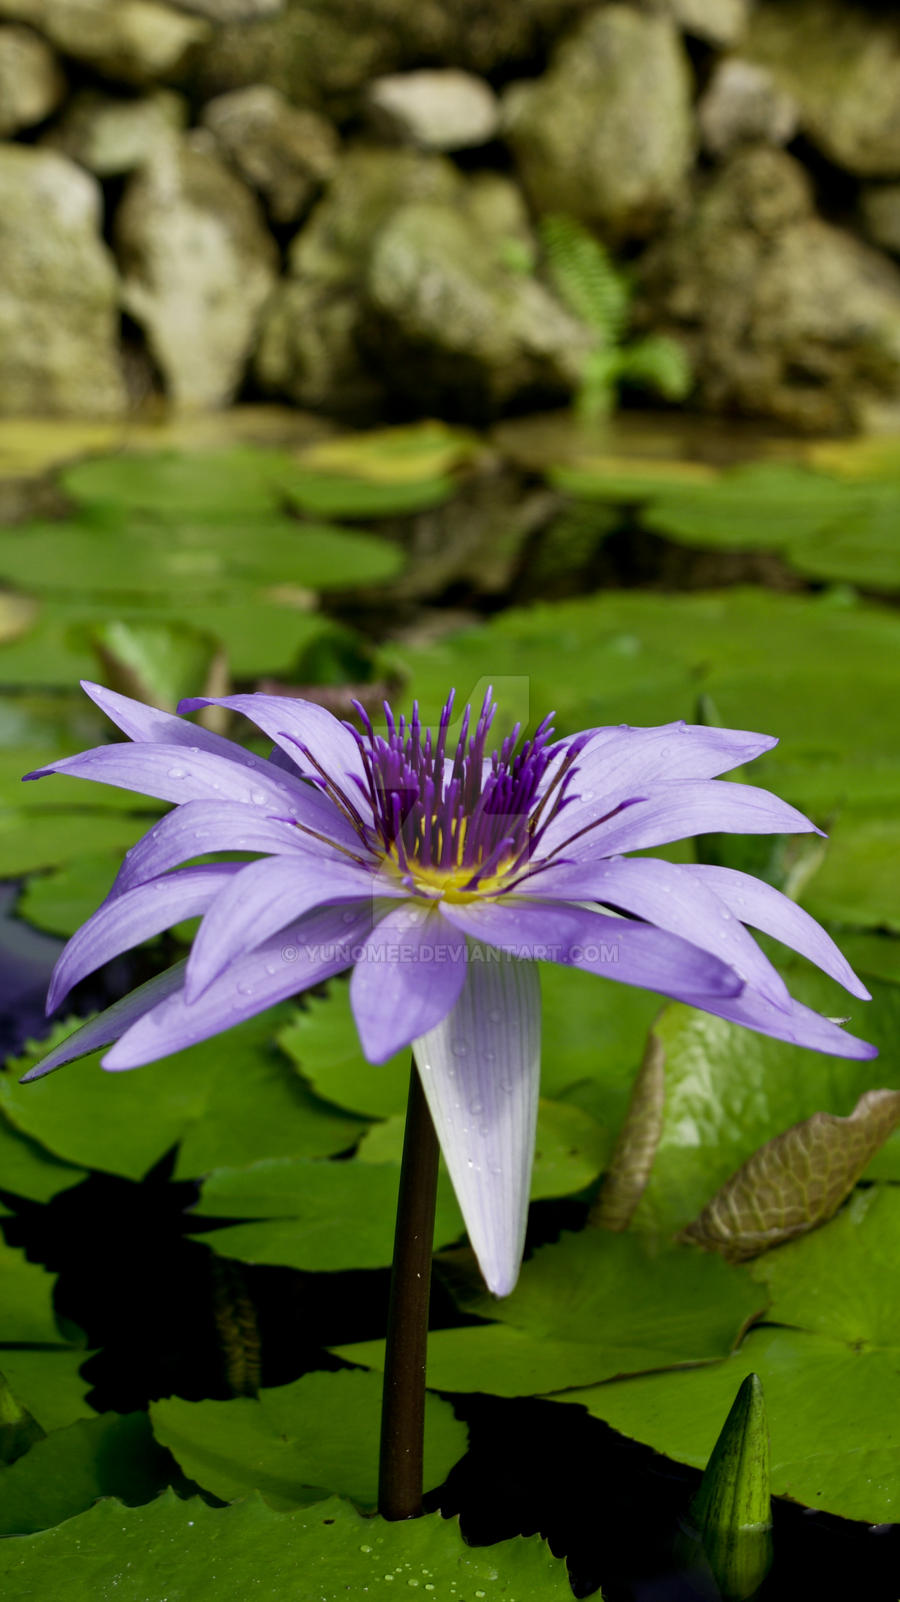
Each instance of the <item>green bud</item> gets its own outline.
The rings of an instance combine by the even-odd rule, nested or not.
[[[769,1447],[768,1426],[761,1382],[756,1374],[749,1374],[742,1383],[712,1453],[691,1508],[691,1518],[719,1590],[726,1602],[743,1602],[754,1595],[767,1575],[772,1559]]]
[[[25,1454],[37,1440],[44,1438],[45,1432],[31,1414],[15,1397],[4,1376],[0,1373],[0,1464],[9,1465]]]

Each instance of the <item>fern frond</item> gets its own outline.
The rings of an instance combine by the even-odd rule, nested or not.
[[[621,353],[620,379],[653,390],[669,401],[682,401],[689,393],[693,384],[693,376],[689,361],[682,347],[673,340],[663,335],[651,335],[626,347]]]
[[[620,343],[628,321],[631,293],[627,278],[612,262],[604,246],[580,223],[567,215],[549,215],[540,220],[539,230],[549,275],[559,297],[574,315],[594,330],[604,344],[613,345]]]

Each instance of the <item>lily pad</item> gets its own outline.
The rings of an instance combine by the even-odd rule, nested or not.
[[[5,1116],[0,1115],[0,1191],[44,1203],[60,1192],[80,1182],[85,1176],[84,1170],[59,1159],[14,1128]]]
[[[91,506],[166,515],[178,520],[189,516],[227,523],[276,511],[280,502],[279,477],[292,468],[294,458],[287,452],[231,445],[227,451],[120,453],[80,462],[62,474],[63,487],[78,504]]]
[[[669,492],[675,496],[683,492],[691,494],[717,482],[720,476],[716,469],[706,463],[681,461],[668,458],[599,456],[583,458],[570,466],[553,469],[547,474],[551,484],[579,500],[609,503],[639,504],[655,498],[662,492]]]
[[[770,1425],[772,1491],[816,1508],[872,1523],[893,1522],[900,1516],[900,1451],[895,1422],[900,1402],[900,1293],[895,1267],[900,1244],[900,1194],[891,1186],[857,1191],[842,1213],[821,1229],[762,1257],[750,1271],[772,1297],[765,1327],[750,1330],[736,1352],[721,1363],[688,1371],[662,1373],[571,1392],[565,1398],[666,1455],[699,1467],[705,1464],[735,1390],[747,1373],[758,1373],[764,1388]]]
[[[95,912],[110,889],[120,865],[120,859],[105,853],[86,855],[65,863],[47,873],[29,878],[18,904],[18,914],[34,927],[63,936],[70,936]]]
[[[277,1051],[272,1038],[288,1011],[276,1008],[186,1051],[126,1074],[107,1073],[99,1068],[100,1051],[71,1064],[57,1074],[28,1085],[17,1084],[18,1075],[47,1052],[45,1041],[0,1073],[0,1106],[10,1122],[54,1153],[71,1162],[138,1180],[178,1142],[176,1178],[193,1177],[228,1162],[247,1163],[264,1156],[321,1156],[353,1146],[363,1126],[316,1099]],[[55,1043],[72,1025],[61,1027],[51,1038]]]
[[[423,420],[416,423],[339,436],[316,443],[304,450],[298,459],[302,468],[332,474],[346,474],[369,482],[395,485],[434,480],[466,462],[482,448],[477,435],[437,420]]]
[[[150,1404],[155,1437],[172,1452],[185,1474],[225,1502],[258,1490],[272,1506],[281,1510],[302,1506],[321,1498],[322,1490],[337,1493],[372,1511],[376,1506],[382,1386],[378,1376],[355,1369],[332,1373],[312,1372],[288,1385],[263,1389],[257,1398],[241,1397],[226,1401],[187,1402],[175,1397]],[[467,1431],[447,1403],[431,1395],[426,1399],[424,1489],[441,1484],[467,1447]]]
[[[39,808],[0,811],[0,878],[15,878],[42,868],[55,866],[81,856],[118,849],[123,852],[146,832],[154,816],[103,810],[82,810],[58,809],[51,804]],[[41,782],[51,789],[53,778]]]
[[[572,1602],[565,1563],[554,1558],[541,1537],[516,1538],[479,1549],[464,1543],[456,1520],[446,1520],[438,1513],[416,1520],[393,1523],[363,1516],[336,1498],[290,1513],[276,1513],[259,1499],[216,1510],[196,1498],[185,1502],[169,1491],[146,1507],[127,1510],[111,1499],[55,1529],[0,1546],[0,1577],[5,1581],[7,1602],[24,1602],[29,1595],[53,1597],[55,1602],[118,1602],[123,1577],[134,1596],[165,1597],[174,1602],[207,1595],[215,1582],[217,1602],[244,1602],[249,1593],[259,1602],[282,1602],[287,1590],[293,1602],[344,1602],[348,1595],[366,1593],[376,1601],[396,1596],[398,1578],[444,1594],[493,1602]]]
[[[900,818],[895,814],[875,812],[873,807],[839,816],[833,826],[823,865],[811,881],[804,895],[804,903],[815,917],[821,920],[880,927],[900,934]]]
[[[23,1250],[9,1246],[0,1232],[0,1281],[3,1287],[2,1307],[0,1311],[0,1345],[44,1344],[53,1346],[66,1344],[60,1335],[53,1312],[53,1292],[55,1277],[39,1265],[28,1261]],[[16,1389],[14,1379],[3,1364],[7,1379]]]
[[[358,520],[407,515],[432,508],[450,499],[456,491],[455,481],[445,474],[428,479],[381,481],[295,468],[281,481],[288,503],[308,515]]]
[[[258,1162],[244,1168],[219,1168],[205,1180],[196,1212],[207,1217],[250,1220],[203,1234],[203,1241],[221,1255],[255,1263],[277,1264],[313,1272],[385,1267],[392,1262],[400,1162],[372,1164],[359,1161],[335,1162],[283,1158]],[[440,1189],[435,1226],[435,1246],[448,1245],[459,1237],[461,1225],[450,1186]]]
[[[428,1384],[438,1391],[484,1391],[503,1396],[529,1395],[586,1384],[587,1373],[598,1380],[680,1364],[705,1363],[724,1356],[735,1346],[748,1321],[764,1309],[767,1298],[744,1270],[726,1267],[719,1258],[684,1249],[645,1244],[639,1237],[589,1230],[540,1249],[525,1264],[513,1295],[498,1301],[480,1290],[461,1298],[466,1311],[495,1321],[486,1325],[432,1331],[429,1338]],[[336,1354],[352,1362],[382,1368],[385,1343],[372,1341],[335,1347]]]
[[[46,1436],[0,1474],[0,1536],[20,1535],[46,1529],[87,1510],[98,1497],[114,1496],[130,1506],[150,1501],[170,1481],[170,1464],[166,1453],[156,1444],[145,1412],[125,1416],[109,1413],[92,1419],[75,1422]]]
[[[645,527],[691,546],[740,551],[791,548],[844,524],[847,518],[864,511],[884,493],[878,489],[851,487],[792,464],[760,463],[739,467],[712,484],[698,487],[691,495],[683,489],[654,498],[641,514]]]
[[[826,530],[815,540],[789,546],[787,553],[790,562],[801,572],[816,578],[859,585],[866,590],[900,591],[900,545],[897,538],[897,527],[900,516],[900,476],[897,481],[873,506],[858,510],[849,510],[839,523]]]
[[[7,1347],[2,1354],[2,1371],[14,1394],[48,1434],[80,1419],[96,1417],[95,1411],[84,1398],[91,1385],[81,1377],[80,1370],[91,1354],[82,1348],[56,1346],[52,1347]]]
[[[762,1036],[678,1003],[667,1004],[654,1028],[664,1056],[665,1092],[662,1130],[647,1185],[634,1217],[633,1227],[666,1234],[685,1227],[746,1159],[766,1142],[819,1111],[848,1116],[863,1093],[874,1088],[900,1088],[897,1044],[900,1039],[900,987],[872,982],[873,1004],[852,1001],[827,978],[794,968],[785,971],[789,988],[801,1001],[831,1016],[852,1009],[856,1028],[880,1047],[880,1057],[866,1061],[829,1057]],[[894,1134],[875,1159],[870,1172],[900,1176],[900,1136]]]

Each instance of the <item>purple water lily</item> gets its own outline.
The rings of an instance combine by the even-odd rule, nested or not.
[[[772,887],[736,870],[624,855],[707,831],[791,832],[815,829],[801,813],[762,789],[716,780],[775,745],[770,736],[703,726],[604,727],[554,741],[548,719],[523,744],[518,727],[489,753],[494,706],[489,694],[473,728],[468,707],[451,750],[452,694],[435,733],[386,710],[387,733],[376,733],[361,710],[362,734],[313,703],[263,694],[185,701],[181,713],[216,704],[246,715],[275,743],[270,759],[256,757],[223,736],[88,683],[87,692],[129,738],[41,768],[105,782],[177,803],[129,853],[104,904],[68,943],[56,966],[47,1003],[52,1012],[79,979],[120,953],[185,918],[203,915],[190,956],[80,1028],[24,1077],[30,1080],[103,1045],[108,1069],[129,1069],[187,1047],[349,967],[351,1004],[366,1057],[375,1064],[411,1045],[473,1248],[491,1291],[506,1295],[515,1284],[522,1252],[534,1142],[540,1055],[539,960],[556,961],[679,999],[769,1035],[835,1055],[868,1058],[875,1050],[796,1001],[745,925],[775,936],[817,964],[858,998],[869,996],[827,934],[802,910]],[[181,867],[202,854],[239,850],[260,854],[252,861]]]

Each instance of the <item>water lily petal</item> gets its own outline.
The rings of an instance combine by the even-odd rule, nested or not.
[[[199,800],[230,800],[295,818],[306,828],[316,830],[327,837],[358,844],[358,837],[331,801],[309,785],[293,782],[268,763],[265,772],[240,760],[240,748],[235,747],[233,760],[199,748],[165,744],[122,743],[100,747],[60,760],[25,776],[29,781],[55,772],[105,783],[177,803]]]
[[[438,1024],[456,1002],[465,980],[466,943],[453,929],[446,926],[437,907],[420,902],[407,903],[389,912],[372,932],[356,965],[350,983],[351,1004],[365,1056],[373,1063],[380,1063]]]
[[[299,698],[271,695],[258,692],[217,698],[196,697],[183,700],[179,705],[179,711],[188,712],[210,705],[221,706],[238,712],[254,723],[280,747],[305,777],[314,778],[321,775],[322,770],[339,781],[349,774],[364,780],[365,772],[358,743],[349,729],[322,706]],[[354,784],[352,791],[354,802],[365,809],[367,822],[371,820],[371,809]],[[314,763],[300,751],[299,746],[307,746],[316,758]]]
[[[194,940],[188,963],[184,998],[191,1004],[233,961],[259,946],[265,940],[316,906],[344,904],[380,894],[408,896],[399,882],[382,892],[372,872],[349,861],[327,862],[309,852],[263,859],[240,867],[238,874],[211,905]],[[347,915],[348,922],[356,918],[352,909]]]
[[[776,1006],[790,1007],[790,998],[785,982],[727,903],[716,895],[714,886],[699,878],[696,866],[671,864],[663,859],[649,858],[616,858],[576,865],[552,866],[525,879],[520,888],[524,896],[576,901],[597,901],[621,909],[714,953]]]
[[[185,803],[159,820],[126,854],[110,894],[115,895],[167,872],[181,863],[212,852],[242,850],[287,855],[309,855],[316,851],[320,862],[327,862],[339,853],[327,853],[318,841],[285,819],[268,817],[259,809],[236,802],[212,802],[200,800]]]
[[[876,1047],[846,1032],[840,1025],[793,999],[789,1012],[775,1007],[748,986],[738,997],[712,1000],[703,999],[702,1006],[704,1011],[783,1041],[832,1055],[863,1060],[879,1055]]]
[[[493,901],[443,905],[444,917],[472,939],[489,943],[523,959],[546,960],[579,967],[606,977],[680,999],[692,1000],[734,995],[742,989],[742,982],[732,969],[710,953],[667,931],[642,923],[598,913],[585,908],[553,902],[537,903],[506,896]]]
[[[870,994],[825,930],[803,909],[774,887],[745,873],[730,868],[702,864],[690,868],[691,874],[699,877],[730,910],[736,918],[781,941],[815,964],[852,994],[864,1000],[871,1000]]]
[[[139,987],[76,1030],[21,1077],[21,1084],[41,1078],[65,1064],[115,1041],[132,1025],[182,987],[186,959]]]
[[[54,968],[46,1004],[47,1014],[54,1012],[76,983],[114,957],[182,920],[201,915],[241,869],[240,863],[189,868],[142,885],[104,902],[88,921],[79,928],[65,946]]]
[[[770,833],[821,832],[804,814],[764,789],[728,781],[706,780],[680,780],[667,783],[658,781],[651,792],[584,834],[570,846],[562,843],[575,832],[578,822],[574,808],[563,811],[542,843],[542,854],[558,848],[561,855],[586,860],[653,847],[710,832]],[[594,802],[594,813],[603,812]]]
[[[113,1070],[130,1069],[185,1048],[214,1035],[347,968],[353,961],[353,948],[370,932],[373,908],[368,901],[357,909],[354,923],[343,921],[347,909],[318,909],[303,918],[292,932],[292,944],[277,935],[232,965],[194,1003],[186,1003],[182,986],[151,1010],[145,1010],[133,1027],[123,1034],[103,1060],[103,1067]]]
[[[537,965],[501,956],[500,960],[468,961],[465,984],[454,1007],[439,1024],[413,1043],[413,1050],[434,1124],[473,1248],[489,1289],[499,1297],[511,1293],[518,1275],[524,1241],[535,1138],[540,1064],[540,997]]]

